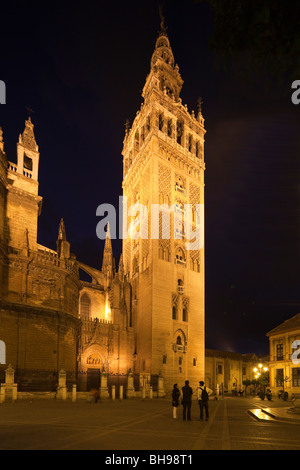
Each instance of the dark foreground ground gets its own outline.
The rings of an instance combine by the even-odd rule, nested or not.
[[[199,422],[199,408],[195,401],[192,406],[192,421],[181,420],[182,406],[178,410],[178,420],[172,420],[172,411],[169,401],[165,399],[110,401],[94,404],[85,401],[65,402],[50,400],[19,401],[15,403],[5,403],[0,405],[0,450],[106,450],[108,456],[113,455],[111,451],[146,450],[172,450],[187,454],[189,450],[300,450],[300,417],[292,416],[285,411],[292,404],[275,399],[271,402],[261,402],[259,398],[228,397],[221,401],[209,401],[210,421]],[[273,416],[264,415],[261,420],[249,414],[249,410],[253,410],[261,407],[269,407]]]

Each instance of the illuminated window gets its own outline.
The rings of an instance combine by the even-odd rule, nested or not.
[[[283,360],[283,344],[278,344],[276,348],[277,354],[276,353],[277,359],[277,361],[282,360]]]
[[[90,310],[91,302],[89,296],[85,293],[81,296],[80,303],[80,317],[85,320],[88,320],[90,317]]]
[[[292,371],[292,386],[295,387],[300,387],[300,368],[293,368]]]

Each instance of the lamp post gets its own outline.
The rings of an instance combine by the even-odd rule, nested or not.
[[[268,384],[269,383],[265,383],[269,380],[266,374],[268,371],[268,367],[264,366],[262,365],[264,364],[259,363],[253,370],[255,374],[254,377],[257,381],[259,385],[261,398],[264,399],[265,393],[265,389]]]

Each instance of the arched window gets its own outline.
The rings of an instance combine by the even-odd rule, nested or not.
[[[181,336],[177,336],[176,344],[178,345],[182,345],[182,343]]]
[[[176,264],[185,265],[186,261],[186,258],[184,252],[182,248],[178,247],[176,250],[175,257],[175,262]]]
[[[85,293],[81,296],[80,301],[80,318],[87,320],[90,318],[90,313],[91,301],[89,296]]]
[[[177,319],[177,310],[176,306],[173,306],[172,309],[172,319],[175,320]]]
[[[183,294],[184,290],[184,286],[183,281],[182,279],[178,279],[178,293]]]

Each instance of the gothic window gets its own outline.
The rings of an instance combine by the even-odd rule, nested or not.
[[[181,336],[177,336],[176,344],[178,345],[182,345],[182,343]]]
[[[176,249],[175,258],[175,263],[178,264],[185,265],[186,261],[185,255],[183,249],[179,247]]]
[[[91,304],[90,297],[85,293],[81,296],[80,301],[80,317],[83,319],[88,320],[90,317],[90,310]]]
[[[179,175],[177,178],[176,176],[175,186],[175,190],[179,191],[180,192],[184,192],[184,184],[182,179]]]

